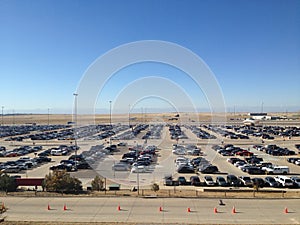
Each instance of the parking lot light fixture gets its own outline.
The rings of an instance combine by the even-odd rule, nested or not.
[[[74,134],[75,148],[75,154],[77,157],[77,134],[78,136],[77,127],[77,99],[78,95],[77,93],[73,93],[74,99],[75,97],[74,102],[75,106],[74,107],[74,114],[75,130]],[[75,167],[76,165],[76,159],[75,161]]]

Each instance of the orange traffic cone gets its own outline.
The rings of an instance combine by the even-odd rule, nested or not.
[[[214,213],[218,213],[217,209],[218,208],[214,207]]]
[[[288,213],[288,208],[286,207],[285,206],[284,213]]]
[[[163,210],[163,209],[160,205],[159,210],[161,213]]]
[[[189,206],[187,209],[187,213],[188,211],[190,214],[191,210]]]
[[[63,209],[65,212],[67,209],[67,207],[65,203]]]
[[[236,212],[235,206],[233,206],[232,211],[233,214],[237,213]]]
[[[50,205],[48,203],[47,210],[51,210]]]
[[[121,209],[120,205],[118,205],[117,210],[120,211],[121,211]]]

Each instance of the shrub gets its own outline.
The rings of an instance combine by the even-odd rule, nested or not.
[[[101,179],[98,175],[92,180],[91,184],[93,192],[94,191],[98,191],[103,190],[104,186],[103,188],[104,182],[102,178]]]
[[[58,171],[58,170],[51,173],[49,173],[49,174],[45,176],[45,178],[43,186],[46,190],[47,191],[60,192],[67,192],[72,193],[77,192],[82,190],[82,188],[81,181],[78,179],[70,176],[70,174],[65,171]]]
[[[0,173],[0,190],[2,191],[9,192],[16,191],[17,187],[15,179],[10,177],[10,176],[5,173]]]
[[[155,192],[159,191],[159,185],[157,183],[153,183],[151,186],[151,190]]]

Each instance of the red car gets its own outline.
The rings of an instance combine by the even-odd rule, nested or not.
[[[243,156],[253,156],[254,153],[251,152],[247,150],[244,150],[237,152],[236,155]]]

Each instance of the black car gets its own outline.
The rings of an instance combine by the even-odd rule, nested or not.
[[[246,172],[250,174],[265,174],[265,171],[258,167],[248,167],[250,168],[246,168]]]
[[[227,175],[227,183],[231,186],[240,186],[240,181],[236,176],[231,174],[232,175]]]
[[[65,170],[69,172],[74,171],[74,168],[72,166],[63,164],[58,164],[60,165],[55,165],[50,167],[50,170]]]
[[[221,176],[217,176],[216,179],[216,183],[218,186],[222,186],[223,187],[228,186],[228,184],[225,179],[225,178]]]
[[[179,173],[194,173],[195,172],[193,167],[188,165],[184,165],[180,167],[179,167],[177,171]]]
[[[263,178],[253,178],[251,179],[253,183],[253,186],[257,186],[261,188],[265,186],[265,182]]]
[[[76,164],[76,168],[79,169],[90,169],[91,168],[89,164],[86,162],[79,162]]]
[[[178,180],[177,178],[179,185],[187,185],[187,181],[186,181],[185,177],[181,176],[179,178],[178,176]]]
[[[191,176],[190,179],[191,185],[196,186],[200,186],[201,184],[200,180],[198,176]]]
[[[211,173],[217,173],[219,171],[217,166],[209,165],[209,166],[201,168],[199,168],[199,172],[204,173],[210,174]]]
[[[265,182],[265,186],[271,187],[275,187],[275,188],[279,187],[279,186],[278,182],[274,179],[274,177],[267,176],[267,178],[266,176],[264,180]]]

